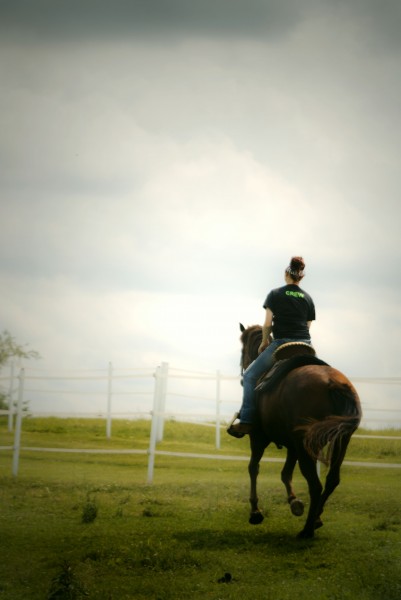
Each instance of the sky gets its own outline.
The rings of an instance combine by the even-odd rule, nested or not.
[[[164,361],[178,368],[239,374],[239,321],[247,325],[264,322],[263,302],[269,290],[284,284],[283,273],[292,255],[303,255],[307,267],[302,285],[315,300],[317,319],[312,326],[312,340],[319,356],[351,377],[400,377],[399,342],[401,336],[400,279],[401,250],[399,241],[400,199],[401,4],[395,0],[280,0],[184,0],[44,1],[0,0],[0,244],[1,328],[9,331],[18,342],[41,353],[35,367],[43,369],[106,368],[110,360],[116,367],[153,368]],[[372,402],[398,402],[399,387],[389,386],[374,392]]]

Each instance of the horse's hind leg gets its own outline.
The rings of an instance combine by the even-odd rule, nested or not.
[[[301,500],[297,498],[292,485],[292,479],[293,473],[297,460],[297,455],[295,449],[287,449],[287,455],[286,460],[283,468],[281,472],[281,479],[286,488],[288,503],[290,504],[291,512],[296,516],[301,516],[304,511],[304,506]]]
[[[340,469],[346,453],[350,438],[346,439],[345,438],[341,439],[335,440],[331,449],[330,463],[330,467],[326,477],[325,486],[320,498],[318,514],[317,515],[317,522],[320,522],[320,517],[323,512],[324,506],[328,498],[333,492],[340,482]]]
[[[316,463],[303,448],[299,451],[298,460],[301,471],[308,483],[310,498],[310,505],[306,521],[303,530],[299,533],[298,537],[303,538],[312,538],[314,535],[314,530],[322,524],[317,525],[319,518],[319,511],[321,506],[320,501],[323,488],[317,473]]]
[[[267,445],[259,440],[255,439],[252,433],[250,437],[251,445],[251,458],[248,466],[248,470],[250,478],[250,497],[251,511],[249,519],[249,524],[259,524],[263,521],[264,517],[258,506],[257,483],[257,479],[259,472],[259,464]]]

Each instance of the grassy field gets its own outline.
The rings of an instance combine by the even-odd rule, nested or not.
[[[401,596],[401,513],[399,505],[401,486],[401,470],[344,466],[341,483],[329,501],[323,517],[324,526],[312,541],[297,541],[296,535],[302,527],[304,517],[296,518],[290,514],[280,476],[281,464],[263,463],[259,480],[259,494],[266,519],[261,526],[248,525],[248,478],[246,462],[157,456],[154,483],[146,485],[147,455],[111,455],[22,452],[18,479],[11,476],[11,451],[2,451],[0,455],[0,600],[44,600],[89,598],[94,600],[157,599],[228,599],[255,600],[323,599],[399,600]],[[150,424],[146,422],[114,422],[112,440],[105,439],[105,423],[98,420],[46,419],[25,419],[23,426],[22,446],[31,447],[74,448],[147,449]],[[222,450],[214,450],[214,428],[166,422],[164,441],[159,446],[160,450],[228,455],[241,457],[248,456],[247,440],[235,440],[222,434]],[[401,440],[352,439],[346,461],[401,463]],[[299,497],[308,500],[306,484],[297,470],[294,480]],[[12,435],[7,433],[4,418],[0,423],[1,445],[12,445]],[[270,457],[284,457],[283,452],[273,448],[266,453]],[[380,434],[401,435],[392,431]]]

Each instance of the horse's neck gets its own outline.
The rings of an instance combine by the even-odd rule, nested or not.
[[[256,359],[258,355],[258,349],[261,343],[262,338],[262,334],[261,330],[255,330],[254,334],[250,340],[249,341],[249,350],[248,354],[251,360],[252,361]]]

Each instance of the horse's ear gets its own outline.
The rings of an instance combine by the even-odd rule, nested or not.
[[[240,331],[243,332],[245,331],[245,328],[243,324],[241,323],[239,325],[240,327]]]

